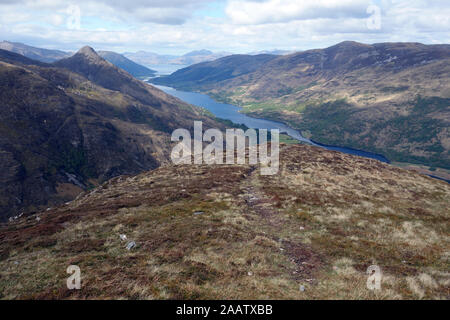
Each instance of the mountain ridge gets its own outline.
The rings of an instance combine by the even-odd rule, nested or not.
[[[47,63],[51,63],[57,60],[67,57],[71,55],[71,53],[59,50],[54,50],[35,47],[26,45],[26,44],[15,42],[5,41],[0,42],[0,49],[11,51],[22,55],[34,60],[36,60]]]
[[[74,54],[58,50],[53,50],[29,46],[23,43],[3,41],[4,42],[0,42],[0,49],[9,51],[20,54],[35,61],[40,61],[46,63],[53,63],[59,60],[70,57]],[[99,51],[100,56],[104,56],[104,58],[118,67],[123,69],[131,74],[135,77],[150,77],[155,75],[156,71],[150,69],[140,65],[113,51]],[[89,48],[85,48],[87,54],[89,54]]]
[[[0,154],[2,170],[0,174],[0,220],[21,212],[32,212],[44,207],[49,207],[71,200],[82,191],[120,174],[134,174],[157,167],[170,160],[170,133],[180,127],[192,129],[194,120],[202,120],[205,126],[222,128],[223,124],[217,122],[198,108],[188,105],[137,79],[98,56],[93,48],[85,47],[72,57],[50,64],[35,62],[21,55],[0,49],[0,98],[5,107],[0,110]]]
[[[111,90],[124,91],[143,103],[148,103],[158,105],[158,102],[151,98],[148,94],[148,90],[153,90],[154,88],[143,82],[136,79],[127,72],[101,57],[95,50],[88,46],[85,46],[72,56],[55,62],[54,65],[58,67],[62,67],[82,75],[91,81]]]
[[[217,64],[219,60],[182,69],[169,76],[152,79],[153,83],[206,93],[218,100],[242,106],[244,112],[250,115],[284,122],[301,131],[307,136],[320,143],[350,147],[383,154],[393,161],[406,162],[450,169],[450,135],[449,131],[450,79],[450,45],[427,45],[416,43],[380,43],[371,45],[348,41],[323,49],[314,49],[277,57],[258,66],[254,71],[232,75],[239,66]],[[208,70],[208,74],[220,73],[223,68],[230,70],[231,77],[224,79],[215,79],[209,76],[202,81],[206,74],[203,70]],[[425,127],[432,128],[424,134]]]
[[[132,75],[137,78],[140,77],[152,77],[156,75],[156,71],[143,66],[136,63],[130,60],[124,56],[120,54],[110,51],[99,51],[98,54],[105,59],[118,67],[123,69]]]
[[[151,80],[152,83],[161,84],[171,84],[175,83],[178,88],[186,89],[188,90],[203,86],[207,87],[209,83],[221,82],[247,73],[255,71],[260,67],[269,61],[278,58],[274,55],[270,55],[263,54],[259,55],[233,55],[225,57],[209,62],[204,62],[175,71],[174,73],[168,76],[162,76]]]

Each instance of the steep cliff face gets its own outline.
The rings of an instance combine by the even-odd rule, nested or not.
[[[103,299],[355,299],[448,299],[448,242],[450,187],[447,183],[372,160],[303,145],[289,146],[281,145],[280,170],[276,175],[262,176],[257,165],[168,165],[134,176],[117,177],[92,190],[85,192],[72,202],[34,215],[24,216],[0,228],[0,298]],[[66,286],[67,266],[77,264],[82,272],[82,290],[68,290]],[[382,271],[381,289],[378,293],[367,289],[367,267],[376,264]],[[126,247],[133,240],[137,246],[128,251]]]
[[[2,104],[0,111],[0,155],[2,159],[0,177],[0,218],[4,219],[23,210],[35,210],[41,206],[49,206],[73,199],[80,192],[112,177],[122,174],[133,174],[155,168],[169,159],[170,133],[177,128],[192,128],[194,120],[203,120],[206,126],[222,128],[221,124],[204,115],[200,109],[187,105],[149,85],[142,83],[98,56],[92,48],[84,48],[73,57],[74,65],[73,71],[66,68],[40,63],[7,51],[0,50],[0,100]]]

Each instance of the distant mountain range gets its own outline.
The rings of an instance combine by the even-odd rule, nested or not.
[[[181,56],[171,55],[161,55],[156,53],[143,51],[139,51],[135,53],[127,52],[122,55],[140,64],[145,65],[159,65],[163,64],[182,65],[190,65],[206,61],[212,61],[225,56],[231,55],[231,53],[225,52],[214,53],[214,52],[207,50],[199,50],[190,52]]]
[[[276,50],[268,50],[256,51],[248,53],[250,55],[270,54],[273,55],[285,55],[290,54],[295,52],[296,51],[288,50],[280,50],[274,49]]]
[[[4,41],[0,43],[0,49],[6,50],[20,54],[28,58],[42,62],[51,63],[61,59],[69,57],[74,54],[71,52],[66,52],[58,50],[50,50],[26,45],[22,43]],[[135,77],[150,77],[155,75],[156,71],[140,65],[115,52],[109,51],[99,51],[98,54],[108,61],[120,68],[126,71]]]
[[[73,53],[57,50],[53,50],[34,47],[26,45],[22,43],[5,41],[1,41],[0,44],[0,49],[1,49],[17,53],[27,57],[31,59],[48,63],[71,56]]]
[[[249,74],[256,71],[267,63],[277,58],[279,56],[263,54],[261,55],[233,55],[224,57],[211,62],[205,62],[193,65],[182,69],[175,72],[169,76],[165,76],[153,79],[152,82],[159,84],[164,84],[173,86],[187,90],[193,90],[211,88],[220,83],[244,75]]]
[[[189,66],[195,64],[204,62],[213,61],[220,58],[232,55],[232,53],[226,52],[221,52],[215,53],[211,51],[207,50],[198,50],[187,53],[181,56],[171,55],[161,55],[156,53],[143,51],[139,51],[135,53],[127,52],[122,55],[140,64],[145,65],[159,65],[163,64],[170,65],[182,65]],[[283,55],[291,53],[293,51],[281,50],[264,50],[262,51],[257,51],[249,53],[248,55],[257,55],[264,54],[279,55]]]
[[[163,55],[151,52],[139,51],[134,53],[128,52],[121,54],[111,51],[98,51],[98,54],[108,61],[128,72],[135,77],[150,77],[155,76],[156,71],[146,67],[152,65],[172,65],[187,66],[207,61],[212,61],[232,54],[228,52],[221,52],[215,53],[211,51],[203,49],[190,52],[180,56],[174,55]],[[6,50],[20,54],[34,60],[49,63],[65,58],[70,57],[74,53],[57,50],[52,50],[30,46],[22,43],[6,41],[0,42],[0,49]],[[250,53],[250,55],[266,54],[281,55],[289,53],[289,51],[281,50],[276,50],[268,51],[263,51]]]
[[[176,88],[204,92],[219,100],[244,106],[243,112],[253,116],[273,119],[287,123],[314,140],[322,143],[356,148],[383,154],[393,161],[423,164],[433,167],[450,168],[450,45],[425,45],[417,43],[383,43],[371,45],[348,41],[325,49],[310,50],[282,56],[264,55],[235,55],[194,65],[177,71],[169,76],[154,79],[153,83],[171,86]]]
[[[170,159],[170,134],[177,128],[192,128],[194,120],[202,120],[205,126],[223,128],[223,124],[205,115],[203,110],[186,104],[145,83],[134,78],[128,73],[102,58],[91,47],[84,47],[74,55],[51,64],[35,61],[10,51],[0,50],[0,100],[3,106],[0,111],[0,220],[23,211],[31,211],[71,200],[82,191],[118,175],[134,174],[157,167]]]

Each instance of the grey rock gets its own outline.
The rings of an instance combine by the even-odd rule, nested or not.
[[[126,249],[129,250],[130,250],[135,247],[136,247],[136,243],[133,241],[129,242],[126,246]]]

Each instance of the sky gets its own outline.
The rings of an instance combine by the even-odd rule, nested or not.
[[[328,47],[344,40],[351,40],[366,43],[393,42],[450,43],[450,0],[252,0],[82,0],[72,1],[50,0],[0,0],[0,40],[15,41],[46,48],[74,51],[87,44],[98,50],[111,50],[122,53],[142,50],[166,54],[183,54],[192,50],[207,49],[218,52],[244,53],[275,49],[294,51]]]

